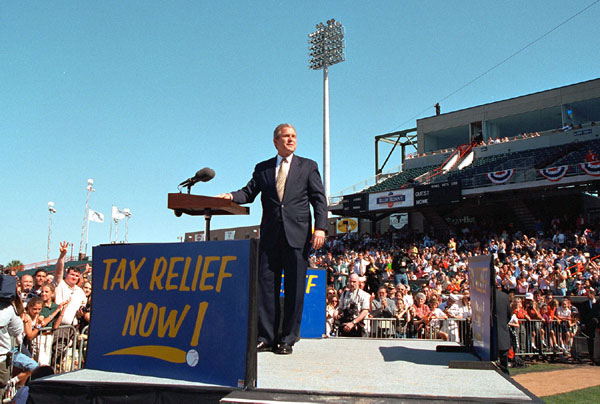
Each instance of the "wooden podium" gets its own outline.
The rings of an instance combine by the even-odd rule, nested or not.
[[[213,215],[249,215],[249,207],[244,207],[237,204],[228,199],[180,193],[168,193],[168,208],[173,210],[176,216],[179,217],[183,214],[194,216],[204,215],[205,219],[205,240],[210,241],[210,221]]]

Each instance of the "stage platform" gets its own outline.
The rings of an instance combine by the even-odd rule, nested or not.
[[[96,397],[95,402],[144,402],[221,402],[226,403],[313,402],[344,402],[377,403],[433,401],[440,402],[542,402],[509,378],[492,369],[449,368],[451,360],[468,368],[470,363],[475,367],[481,363],[473,354],[458,352],[435,352],[438,345],[459,347],[456,343],[426,340],[376,340],[341,338],[305,339],[296,344],[293,355],[283,356],[268,352],[258,354],[257,390],[241,391],[225,387],[167,379],[98,371],[86,369],[66,374],[51,376],[31,383],[31,403],[62,403],[80,402],[85,397]]]

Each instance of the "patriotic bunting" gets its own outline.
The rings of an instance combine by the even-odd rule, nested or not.
[[[589,175],[594,176],[600,176],[600,161],[595,161],[593,162],[589,162],[581,163],[579,164],[582,170]]]
[[[514,174],[514,170],[513,169],[510,169],[506,170],[499,171],[493,172],[491,172],[487,174],[489,180],[495,184],[503,184],[510,180]]]
[[[538,171],[542,176],[551,181],[558,181],[565,176],[569,169],[569,165],[564,165],[562,166],[546,168],[538,170]]]

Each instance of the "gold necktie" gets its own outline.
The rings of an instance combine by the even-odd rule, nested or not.
[[[281,202],[283,199],[286,181],[288,169],[288,162],[286,158],[282,159],[276,180],[276,188],[278,196]]]

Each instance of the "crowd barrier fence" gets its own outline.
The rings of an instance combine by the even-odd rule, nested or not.
[[[87,351],[88,325],[80,333],[75,326],[67,325],[63,325],[53,330],[51,327],[41,328],[38,334],[27,346],[34,360],[41,366],[50,366],[53,370],[55,374],[64,373],[83,368]],[[8,386],[4,392],[2,399],[2,403],[6,403],[11,402],[16,392],[15,386]],[[13,348],[19,346],[13,337],[12,342]],[[13,368],[12,363],[8,370],[12,378]]]
[[[511,334],[511,345],[516,356],[546,356],[571,355],[574,359],[579,360],[583,354],[588,354],[586,340],[580,333],[577,327],[566,321],[523,320],[519,322],[519,326],[508,326]],[[427,323],[416,325],[394,318],[365,318],[365,337],[374,339],[407,338],[434,339],[452,341],[468,347],[473,345],[471,322],[470,319],[432,319]]]

